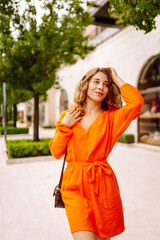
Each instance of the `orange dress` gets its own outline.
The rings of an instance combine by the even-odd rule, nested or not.
[[[61,158],[64,154],[67,147],[67,156],[66,154],[67,167],[64,172],[62,184],[62,197],[65,204],[65,208],[71,231],[72,232],[84,230],[94,232],[101,238],[107,238],[115,236],[124,231],[124,224],[123,209],[118,185],[116,177],[112,169],[107,160],[107,158],[113,147],[120,136],[127,128],[130,125],[131,121],[135,119],[141,111],[141,108],[144,101],[138,89],[126,82],[120,89],[122,97],[126,104],[126,105],[117,110],[104,110],[90,126],[86,132],[78,121],[74,126],[69,127],[61,122],[67,111],[62,112],[56,124],[56,130],[54,138],[49,143],[51,154],[57,159]]]

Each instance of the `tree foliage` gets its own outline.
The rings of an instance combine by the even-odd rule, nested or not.
[[[20,14],[19,9],[20,7],[18,1],[7,0],[9,1],[3,0],[0,13],[3,20],[0,26],[0,52],[5,54],[5,60],[4,62],[0,55],[0,76],[1,80],[6,81],[14,88],[30,91],[35,100],[35,110],[34,123],[35,127],[34,135],[34,139],[38,141],[38,104],[40,96],[45,96],[48,89],[52,87],[53,85],[58,88],[60,86],[57,77],[57,72],[60,67],[67,64],[74,64],[79,58],[83,58],[95,48],[88,45],[88,37],[84,35],[85,28],[94,20],[90,15],[82,6],[83,1],[77,0],[49,0],[41,1],[43,6],[44,13],[40,23],[37,23],[37,11],[32,0],[24,0],[24,9]]]
[[[137,0],[123,0],[119,1],[115,0],[109,0],[110,4],[110,8],[109,13],[110,11],[111,16],[118,18],[118,23],[125,23],[125,24],[134,26],[138,30],[144,30],[146,34],[147,33],[151,31],[156,28],[155,22],[155,18],[159,15],[160,15],[160,1],[158,0],[143,0],[145,1]]]

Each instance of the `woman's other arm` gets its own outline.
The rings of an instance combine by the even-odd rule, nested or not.
[[[122,97],[126,104],[121,108],[116,110],[110,111],[111,119],[111,128],[112,130],[111,135],[112,141],[111,141],[113,146],[122,134],[128,127],[130,124],[132,120],[136,119],[138,115],[141,111],[142,106],[144,102],[143,98],[137,88],[125,82],[119,77],[114,69],[112,69],[112,78],[114,82],[120,89],[120,90]]]
[[[65,153],[68,143],[73,133],[73,131],[72,126],[82,118],[78,117],[80,113],[74,109],[71,110],[62,112],[57,122],[56,123],[56,129],[54,137],[49,143],[49,147],[51,152],[53,156],[57,159],[61,158]]]

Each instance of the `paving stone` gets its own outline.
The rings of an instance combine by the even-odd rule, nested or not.
[[[52,196],[53,188],[58,182],[62,165],[62,160],[58,160],[18,164],[6,165],[2,153],[5,149],[4,138],[0,136],[0,224],[0,240],[72,240],[72,236],[70,232],[68,223],[64,209],[58,209],[54,208],[54,201]],[[126,231],[120,235],[112,238],[116,240],[133,240],[137,239],[144,240],[148,240],[152,239],[156,240],[160,240],[160,230],[159,226],[160,218],[160,206],[159,202],[160,196],[160,190],[159,186],[160,178],[160,152],[126,145],[117,143],[110,155],[108,159],[109,163],[113,169],[117,177],[120,189],[124,210]],[[45,135],[43,130],[43,136]]]

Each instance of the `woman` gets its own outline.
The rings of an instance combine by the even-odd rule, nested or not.
[[[91,240],[108,239],[123,232],[125,227],[124,226],[123,209],[118,184],[114,173],[111,167],[108,163],[107,158],[113,147],[120,136],[127,128],[130,124],[132,120],[136,118],[141,111],[143,99],[137,88],[123,81],[117,74],[114,68],[95,68],[90,70],[81,80],[77,88],[74,99],[75,105],[70,109],[61,113],[59,119],[56,123],[56,128],[55,137],[51,140],[49,144],[52,155],[58,159],[62,157],[67,149],[66,160],[68,164],[63,176],[62,187],[61,191],[70,227],[74,240]],[[126,105],[122,107],[118,89],[119,88]]]

